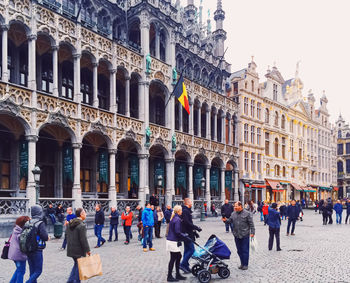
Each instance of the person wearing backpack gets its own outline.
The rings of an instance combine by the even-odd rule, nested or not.
[[[47,232],[45,223],[43,221],[44,216],[42,207],[38,205],[31,206],[31,220],[25,224],[31,223],[31,231],[28,236],[31,234],[34,234],[36,238],[36,248],[34,243],[32,245],[31,250],[27,253],[30,272],[30,277],[26,283],[36,283],[38,279],[42,272],[43,262],[43,251],[46,246],[45,242],[49,240],[49,237]],[[28,246],[28,240],[30,240],[30,237],[27,237],[26,246]],[[21,235],[24,233],[22,231]]]
[[[18,218],[17,217],[15,224],[12,234],[10,238],[10,245],[8,255],[8,259],[13,260],[16,266],[16,269],[10,281],[10,283],[22,283],[25,272],[26,266],[27,255],[23,253],[20,249],[20,242],[19,238],[25,224],[30,218],[27,216],[22,216]]]

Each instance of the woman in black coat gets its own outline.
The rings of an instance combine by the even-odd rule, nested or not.
[[[328,219],[328,214],[327,203],[325,200],[323,204],[321,211],[322,210],[323,221],[323,225],[327,225]]]

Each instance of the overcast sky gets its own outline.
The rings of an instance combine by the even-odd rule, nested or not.
[[[268,64],[272,67],[275,62],[285,80],[294,77],[296,64],[300,60],[300,70],[299,75],[305,85],[303,91],[305,96],[311,88],[315,96],[317,105],[324,89],[329,102],[328,106],[331,116],[331,121],[335,121],[341,111],[345,120],[350,122],[350,92],[349,88],[350,40],[350,0],[223,0],[223,8],[226,13],[224,27],[227,32],[226,46],[228,50],[225,56],[227,61],[232,64],[232,72],[246,67],[253,54],[258,68],[260,82],[264,81]],[[203,18],[206,23],[208,7],[211,11],[212,23],[212,30],[215,30],[215,23],[213,19],[213,15],[216,8],[216,0],[204,0]],[[195,0],[195,4],[198,8],[200,0]],[[187,0],[182,0],[182,4],[186,5]]]

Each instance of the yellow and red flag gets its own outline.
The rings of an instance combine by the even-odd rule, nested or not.
[[[173,92],[181,104],[185,109],[190,116],[190,109],[189,104],[188,97],[184,81],[182,74],[181,75],[175,88]]]

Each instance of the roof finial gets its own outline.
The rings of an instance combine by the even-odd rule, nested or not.
[[[217,0],[217,10],[222,10],[222,0]]]
[[[297,61],[296,67],[295,78],[298,78],[299,76],[299,67],[301,60]]]
[[[202,18],[203,14],[202,16],[203,12],[202,13],[203,9],[203,0],[200,0],[199,13],[199,22],[201,26],[202,24]]]

